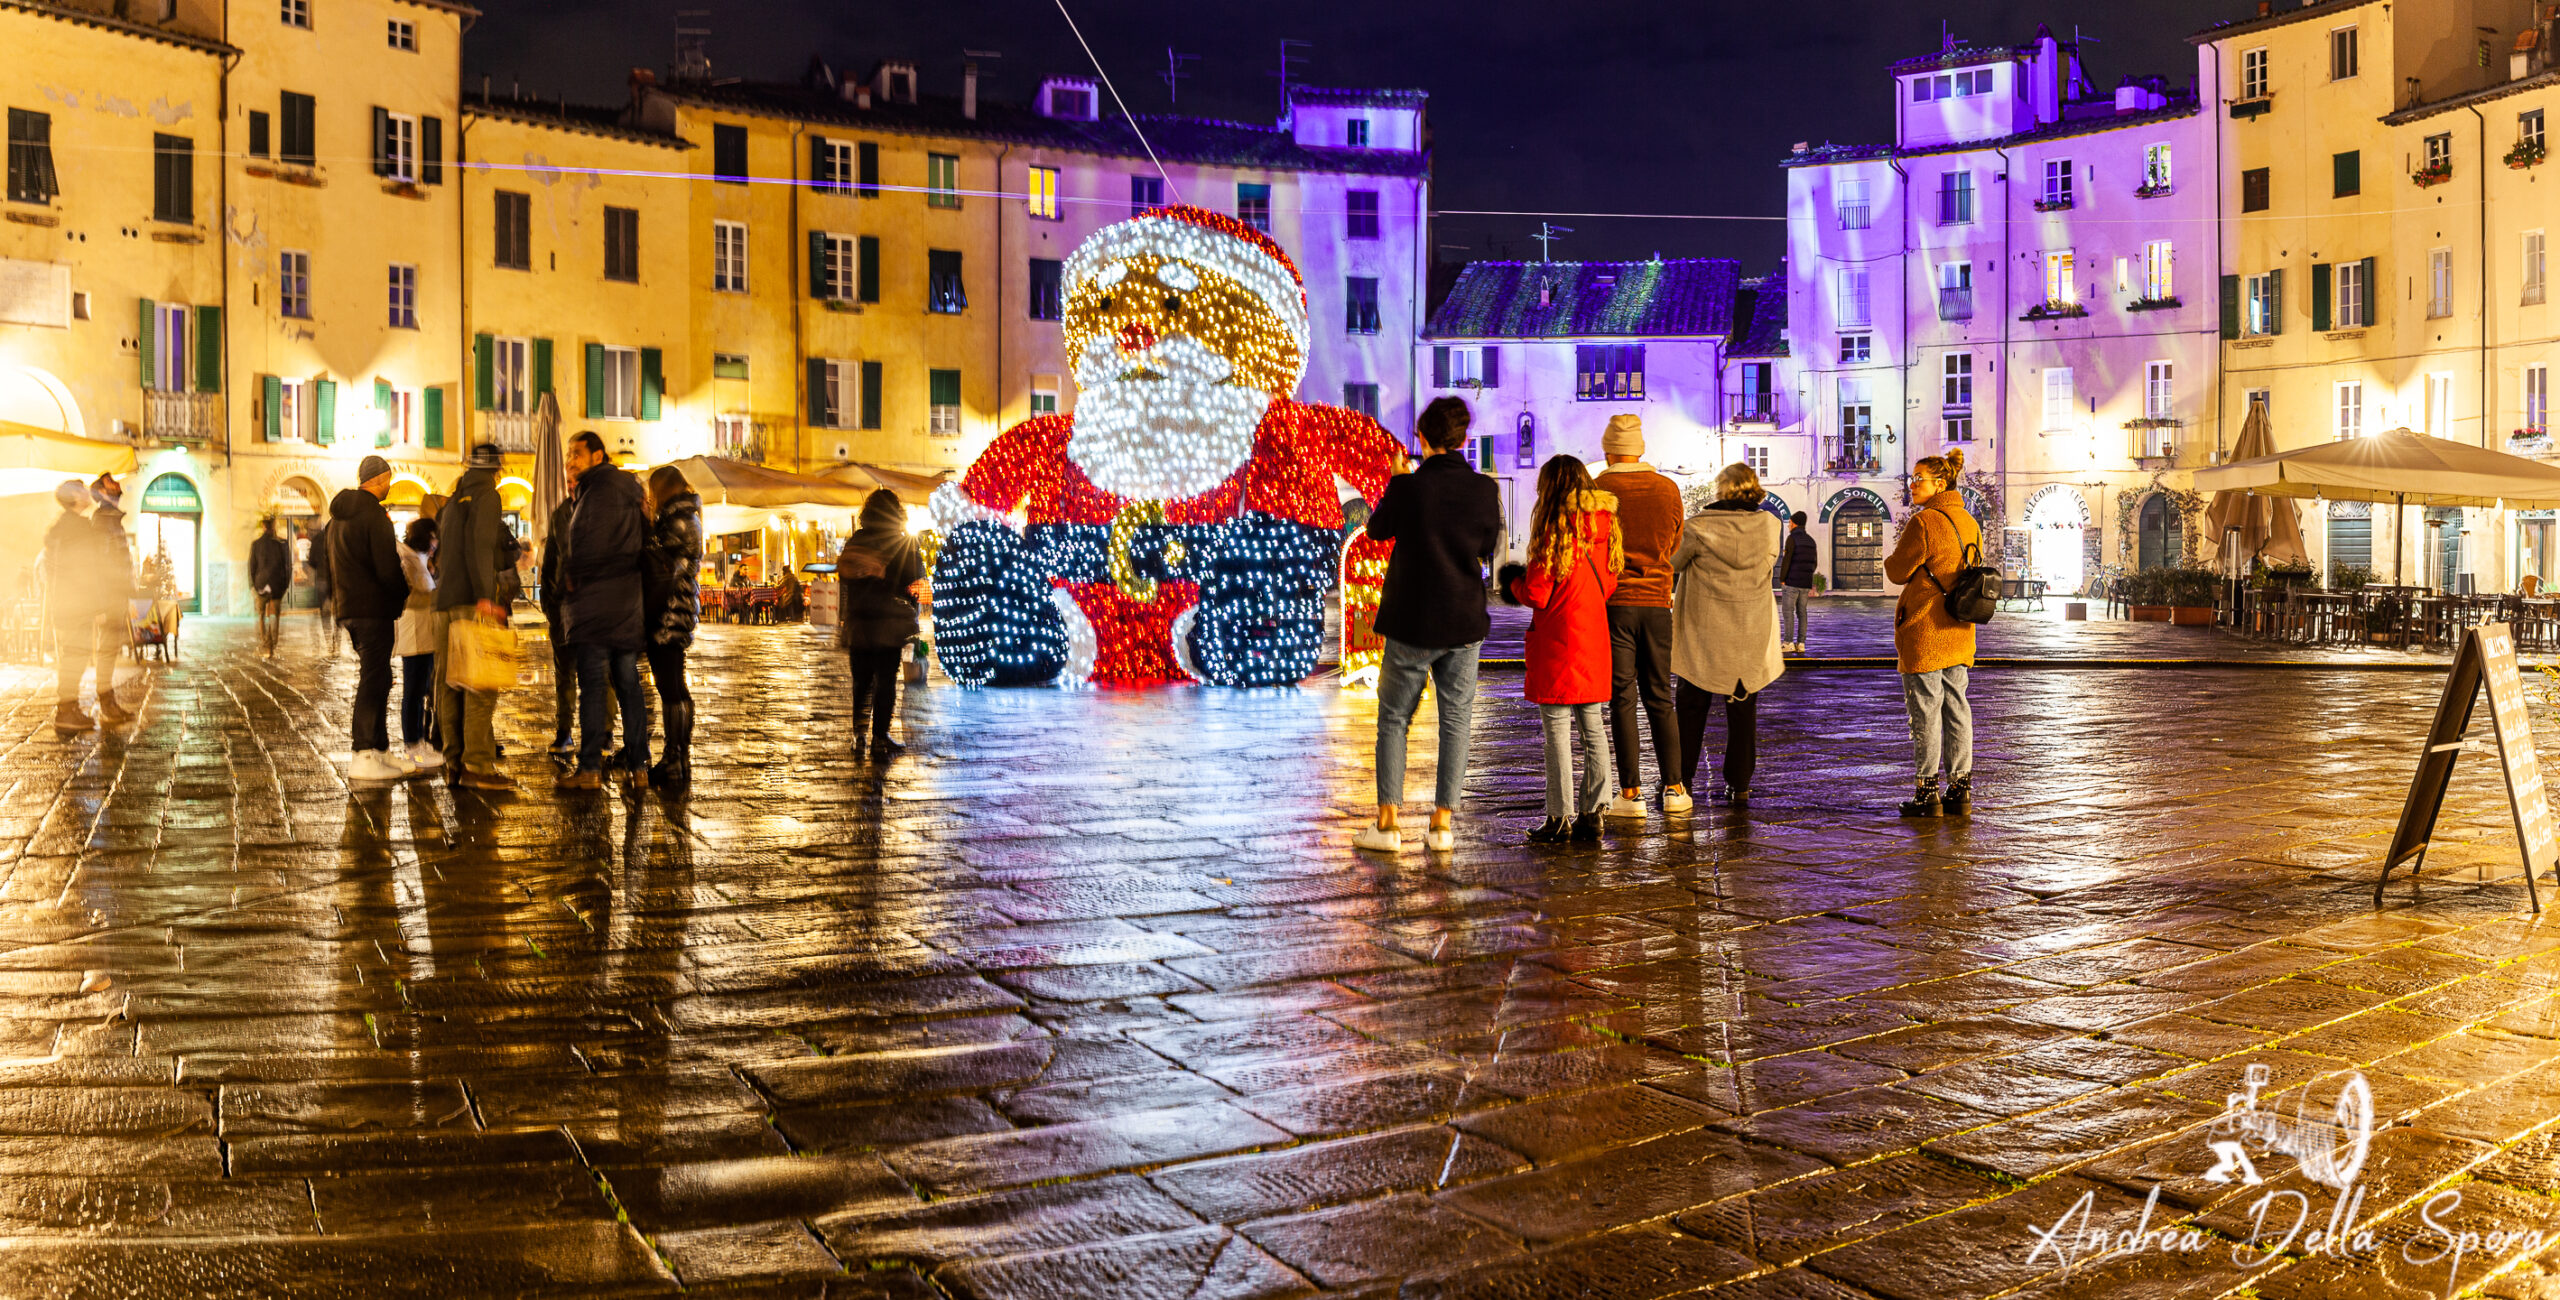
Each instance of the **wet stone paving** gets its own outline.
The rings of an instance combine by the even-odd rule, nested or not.
[[[2560,923],[2535,921],[2520,885],[2458,878],[2514,859],[2503,789],[2479,755],[2458,770],[2429,874],[2374,905],[2371,882],[2434,704],[2435,675],[2334,670],[1987,670],[1976,678],[1981,803],[1969,821],[1905,822],[1905,723],[1890,671],[1796,672],[1767,692],[1756,801],[1619,824],[1600,848],[1535,849],[1540,756],[1517,674],[1490,673],[1455,853],[1358,856],[1347,840],[1369,795],[1373,700],[1340,691],[916,692],[904,755],[882,766],[853,757],[842,663],[801,628],[708,628],[696,656],[702,732],[690,798],[551,789],[547,686],[510,696],[500,726],[522,794],[456,793],[437,780],[351,790],[341,776],[353,665],[294,626],[277,661],[247,653],[244,624],[200,623],[173,665],[125,670],[134,727],[59,741],[34,669],[0,674],[0,1296],[704,1295],[799,1297],[1658,1297],[2560,1297]],[[2360,1075],[2375,1114],[2345,1197],[2309,1179],[2303,1136]],[[2209,1179],[2257,1066],[2251,1178]]]

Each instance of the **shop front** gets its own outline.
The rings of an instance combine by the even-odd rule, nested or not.
[[[156,475],[144,489],[135,518],[138,557],[146,574],[164,575],[180,610],[189,614],[201,612],[203,503],[196,485],[183,474],[172,472]],[[160,595],[146,584],[146,596]]]

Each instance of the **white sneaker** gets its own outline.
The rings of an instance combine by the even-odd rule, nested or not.
[[[1442,853],[1453,852],[1455,843],[1454,828],[1447,828],[1426,830],[1424,837],[1425,846],[1428,851]]]
[[[394,781],[404,779],[414,773],[415,769],[396,765],[384,751],[360,751],[353,755],[347,774],[349,781]]]
[[[440,767],[446,762],[440,751],[426,742],[420,741],[408,747],[405,752],[406,758],[420,770],[432,770]]]
[[[1662,797],[1663,810],[1667,813],[1686,813],[1692,811],[1694,804],[1693,797],[1682,788],[1665,787]]]
[[[1632,818],[1642,818],[1648,815],[1648,810],[1642,802],[1622,796],[1614,796],[1602,811],[1602,815],[1609,817]]]
[[[1403,844],[1399,830],[1381,828],[1372,823],[1355,834],[1353,844],[1356,849],[1390,853],[1402,852]]]

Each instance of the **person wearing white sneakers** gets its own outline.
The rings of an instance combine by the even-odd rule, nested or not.
[[[327,540],[338,624],[346,630],[358,657],[359,669],[351,726],[350,781],[400,780],[420,774],[417,764],[390,748],[386,725],[395,625],[407,602],[410,587],[399,556],[391,518],[382,503],[394,477],[389,463],[378,455],[368,455],[358,465],[359,486],[339,492],[331,502]]]
[[[1609,417],[1601,440],[1607,464],[1594,476],[1594,485],[1616,497],[1624,560],[1606,610],[1612,659],[1609,715],[1619,780],[1618,795],[1603,808],[1605,817],[1644,818],[1639,709],[1650,731],[1666,813],[1688,812],[1693,804],[1681,774],[1671,662],[1674,642],[1672,577],[1667,560],[1682,536],[1683,502],[1679,485],[1644,462],[1646,446],[1640,415],[1623,412]]]
[[[446,761],[434,742],[436,711],[433,688],[436,675],[437,623],[434,614],[435,590],[430,558],[437,544],[436,521],[422,517],[411,521],[404,532],[400,554],[410,593],[394,628],[394,652],[401,664],[401,696],[400,713],[402,753],[422,771],[439,769]]]
[[[1733,805],[1747,804],[1756,767],[1756,708],[1760,694],[1786,671],[1778,637],[1776,605],[1769,597],[1769,576],[1782,551],[1779,520],[1761,506],[1765,493],[1753,468],[1738,462],[1723,469],[1714,481],[1718,499],[1688,520],[1669,564],[1676,581],[1673,669],[1677,680],[1682,779],[1691,781],[1702,758],[1706,718],[1716,695],[1725,697],[1727,729],[1720,798]]]

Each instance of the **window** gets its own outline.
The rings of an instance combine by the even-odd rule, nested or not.
[[[2244,51],[2241,62],[2241,84],[2240,99],[2244,101],[2263,99],[2271,94],[2269,50],[2263,47]]]
[[[603,419],[635,419],[639,416],[640,396],[640,353],[635,349],[608,346],[597,348],[590,345],[594,353],[600,354],[599,391],[589,399],[591,407],[600,405],[599,414]]]
[[[1915,78],[1912,84],[1912,102],[1923,102],[1992,93],[1994,83],[1994,69],[1984,68]]]
[[[389,48],[402,51],[415,52],[417,48],[416,29],[414,23],[396,19],[388,20],[387,40]]]
[[[1838,347],[1838,362],[1843,365],[1855,365],[1868,364],[1872,358],[1872,335],[1864,333],[1852,333],[1839,336]]]
[[[1094,92],[1088,87],[1054,86],[1049,89],[1048,102],[1048,116],[1072,120],[1089,121],[1094,119]]]
[[[1236,188],[1237,219],[1267,234],[1271,228],[1270,185],[1263,183],[1239,183]]]
[[[2357,28],[2350,26],[2330,31],[2330,79],[2334,81],[2352,78],[2358,75],[2358,53]]]
[[[377,447],[414,446],[416,442],[415,391],[395,389],[385,381],[376,380],[374,402],[379,428],[375,442]]]
[[[1380,220],[1379,193],[1373,190],[1354,190],[1346,192],[1346,238],[1373,241],[1380,237]]]
[[[500,190],[494,192],[494,214],[493,264],[501,269],[530,270],[530,197],[526,194]]]
[[[2548,367],[2540,365],[2527,366],[2524,371],[2523,410],[2523,432],[2538,434],[2547,432],[2549,425],[2549,404]]]
[[[2526,305],[2543,303],[2545,296],[2546,248],[2544,231],[2532,230],[2523,233],[2521,266],[2522,292],[2521,302]]]
[[[1761,422],[1775,422],[1774,362],[1746,362],[1738,367],[1739,390],[1734,418]]]
[[[747,354],[725,353],[714,352],[712,360],[712,374],[714,379],[737,380],[744,381],[750,378],[750,360]]]
[[[1381,386],[1374,383],[1344,383],[1342,406],[1374,419],[1378,417]]]
[[[812,359],[809,364],[812,382],[810,397],[812,423],[821,427],[842,429],[854,427],[861,404],[861,364],[852,361]]]
[[[2071,161],[2066,158],[2046,161],[2044,168],[2043,196],[2039,206],[2048,209],[2068,208],[2074,204],[2074,183],[2075,175]]]
[[[281,0],[281,20],[286,26],[308,29],[312,26],[310,0]]]
[[[11,107],[8,111],[8,199],[14,202],[47,203],[60,192],[50,147],[50,115]]]
[[[1030,413],[1035,416],[1057,414],[1059,410],[1060,376],[1054,373],[1036,373],[1031,376],[1031,389],[1029,401]]]
[[[854,299],[857,286],[857,245],[853,238],[822,233],[812,235],[812,259],[811,296],[825,300],[846,301]]]
[[[2062,431],[2072,427],[2076,403],[2076,389],[2073,369],[2069,367],[2049,367],[2043,371],[2043,428],[2047,431]]]
[[[259,159],[270,157],[272,153],[271,115],[263,111],[251,110],[248,115],[248,155]]]
[[[303,380],[279,377],[269,380],[268,394],[272,400],[272,406],[265,416],[265,435],[270,440],[300,440],[309,437],[305,422],[310,405],[306,398],[306,384]]]
[[[1851,178],[1841,180],[1835,188],[1835,213],[1840,230],[1864,229],[1870,225],[1870,207],[1867,180]]]
[[[2333,155],[2333,197],[2350,197],[2360,194],[2360,151],[2349,151]]]
[[[1968,352],[1956,352],[1944,355],[1942,405],[1947,412],[1969,412],[1973,404],[1973,356]]]
[[[2336,264],[2334,275],[2335,328],[2342,330],[2364,328],[2371,324],[2369,286],[2367,282],[2367,265],[2361,261]]]
[[[744,126],[715,124],[713,128],[713,158],[715,179],[722,182],[743,183],[748,179],[748,132]]]
[[[2143,190],[2154,193],[2165,193],[2171,189],[2173,182],[2172,159],[2172,147],[2168,142],[2149,145],[2146,150]]]
[[[634,209],[606,206],[603,211],[605,232],[604,274],[607,279],[636,283],[639,278],[638,235],[639,213]]]
[[[285,250],[278,254],[278,313],[286,318],[308,319],[311,315],[309,254],[304,251]]]
[[[1770,471],[1770,448],[1765,445],[1744,444],[1742,462],[1759,475],[1766,476]]]
[[[2453,277],[2452,254],[2450,248],[2437,248],[2429,251],[2429,295],[2427,313],[2429,318],[2450,317],[2453,313]]]
[[[388,323],[392,328],[418,329],[416,310],[416,269],[415,265],[393,264],[388,267]]]
[[[743,222],[714,221],[714,288],[716,292],[742,293],[747,291],[747,227]]]
[[[1029,318],[1035,320],[1056,321],[1063,319],[1062,262],[1057,259],[1032,258],[1029,262]]]
[[[2270,188],[2270,169],[2266,168],[2245,169],[2241,175],[2242,187],[2242,212],[2266,211],[2271,207]]]
[[[961,251],[930,250],[928,254],[928,312],[942,314],[957,314],[965,308],[966,302],[962,271],[963,259]]]
[[[938,436],[957,436],[961,431],[960,411],[961,371],[940,369],[929,371],[929,433]]]
[[[962,205],[957,172],[959,159],[956,155],[928,154],[928,190],[927,201],[929,207],[957,209]]]
[[[2047,306],[2056,309],[2067,308],[2076,304],[2075,265],[2074,252],[2065,250],[2045,254],[2045,289]]]
[[[490,409],[496,413],[518,415],[529,414],[539,399],[531,390],[530,341],[522,338],[497,338],[490,341]]]
[[[1645,347],[1641,344],[1577,345],[1577,400],[1590,401],[1617,400],[1643,400],[1645,396]]]
[[[2264,274],[2246,277],[2245,286],[2245,307],[2244,332],[2252,337],[2279,334],[2281,323],[2281,272],[2269,272]]]
[[[2539,153],[2545,146],[2545,111],[2540,108],[2518,114],[2518,142]]]
[[[735,413],[720,413],[713,417],[714,451],[718,454],[751,459],[758,458],[755,425],[751,415]]]
[[[1131,204],[1133,209],[1141,212],[1164,206],[1163,179],[1159,176],[1134,176],[1130,177]]]
[[[278,161],[310,167],[316,160],[316,100],[312,96],[286,91],[279,96],[280,134]]]
[[[2145,392],[2145,418],[2164,421],[2174,417],[2174,363],[2167,361],[2153,361],[2147,364]]]
[[[1862,378],[1842,378],[1838,384],[1839,444],[1832,449],[1834,460],[1846,466],[1862,466],[1872,460],[1874,450],[1873,405],[1867,381]]]
[[[1377,277],[1346,277],[1346,332],[1353,334],[1377,334],[1380,328],[1380,314]]]
[[[858,197],[875,200],[880,194],[880,157],[878,143],[864,142],[857,146],[857,165],[856,184]]]
[[[151,305],[151,330],[149,365],[151,389],[164,392],[184,392],[188,390],[193,352],[191,346],[193,315],[191,308],[183,304],[156,303]]]
[[[376,111],[381,133],[377,148],[377,169],[380,174],[397,181],[416,181],[417,174],[419,118],[409,115]]]
[[[1948,262],[1939,266],[1938,315],[1942,321],[1970,320],[1974,314],[1972,279],[1973,265],[1969,262]]]
[[[2363,432],[2363,385],[2361,381],[2343,381],[2335,384],[2335,437],[2339,440],[2347,440],[2361,437]]]
[[[2435,373],[2427,376],[2426,403],[2426,432],[2437,437],[2450,437],[2450,416],[2453,386],[2453,375],[2449,373]]]
[[[153,137],[154,149],[153,217],[155,221],[192,224],[193,176],[192,140],[188,138],[155,133]]]
[[[853,184],[856,153],[854,142],[812,138],[812,189],[824,192],[844,192]]]
[[[1028,213],[1033,218],[1055,220],[1059,215],[1059,174],[1057,168],[1031,167],[1028,171],[1028,179],[1026,193]]]
[[[2424,138],[2424,171],[2432,173],[2439,172],[2449,173],[2452,165],[2452,137],[2450,133],[2442,133]]]
[[[1498,381],[1499,356],[1490,349],[1475,347],[1435,348],[1435,385],[1441,387],[1483,387]],[[1490,364],[1487,360],[1488,355],[1495,358]]]
[[[1345,121],[1345,146],[1352,148],[1367,148],[1370,142],[1370,121],[1364,118],[1352,118]]]
[[[1872,324],[1870,284],[1870,271],[1865,268],[1843,268],[1836,273],[1835,311],[1837,322],[1844,326],[1863,326]]]
[[[1969,224],[1973,219],[1973,177],[1969,171],[1954,171],[1940,174],[1939,181],[1938,223],[1942,225]]]
[[[2143,298],[2152,301],[2165,301],[2175,298],[2173,278],[2174,250],[2170,241],[2152,241],[2145,244],[2143,255]]]

